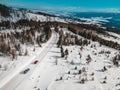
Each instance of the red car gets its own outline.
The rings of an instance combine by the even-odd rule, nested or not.
[[[36,60],[35,59],[34,64],[37,64],[38,62],[38,60]]]

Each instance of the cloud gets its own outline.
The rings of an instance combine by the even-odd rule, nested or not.
[[[107,12],[109,12],[120,13],[120,9],[114,8],[108,8],[104,10]]]
[[[87,9],[89,8],[76,7],[69,7],[65,8],[60,8],[59,10],[63,11],[72,12],[103,12],[110,13],[108,12],[115,13],[120,13],[120,9],[118,8],[96,8],[98,9],[93,8]]]

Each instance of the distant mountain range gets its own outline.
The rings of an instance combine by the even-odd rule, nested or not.
[[[100,23],[112,28],[116,28],[120,29],[120,13],[115,13],[101,12],[70,12],[64,15],[61,15],[61,17],[63,17],[67,18],[65,17],[73,19],[84,20],[93,22]]]
[[[81,12],[75,11],[71,10],[73,11],[66,10],[68,11],[60,10],[56,11],[58,10],[53,11],[49,10],[51,11],[45,10],[31,10],[33,9],[29,10],[24,8],[16,8],[10,7],[0,4],[0,21],[10,21],[15,22],[21,19],[25,19],[39,21],[47,21],[48,19],[52,21],[55,20],[59,20],[57,21],[64,20],[73,22],[77,21],[78,22],[85,22],[85,24],[101,24],[108,27],[113,28],[120,29],[120,14],[119,12],[120,10],[116,9],[113,9],[109,10],[113,12],[110,12],[106,10],[106,12]]]

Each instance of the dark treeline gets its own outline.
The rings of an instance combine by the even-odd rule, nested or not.
[[[77,35],[73,35],[69,33],[63,33],[63,30],[58,30],[56,27],[56,30],[59,34],[59,39],[57,43],[57,46],[60,47],[63,45],[67,46],[72,45],[76,45],[85,46],[86,44],[86,46],[90,44],[90,41],[86,39],[81,39],[83,38],[79,39]]]
[[[86,45],[90,44],[90,41],[86,39],[81,39],[83,38],[79,39],[76,35],[72,35],[68,33],[64,34],[63,33],[62,35],[60,31],[59,36],[60,34],[59,38],[59,39],[57,43],[58,47],[62,46],[63,45],[67,46],[71,45],[75,45],[86,46],[84,45],[88,46]]]
[[[3,31],[7,29],[13,29],[11,30],[13,31],[9,30],[9,32],[0,32],[0,55],[7,56],[12,56],[13,60],[18,55],[23,55],[22,52],[22,47],[20,46],[25,45],[36,45],[36,44],[41,47],[41,43],[43,43],[47,41],[51,36],[51,31],[50,24],[46,23],[42,24],[44,23],[41,24],[41,22],[37,22],[30,20],[32,21],[25,20],[21,20],[15,23],[11,23],[7,21],[3,23],[0,24],[3,26],[0,26],[5,28],[3,29],[2,27],[1,30]],[[24,55],[28,55],[27,54],[27,48],[26,51],[25,50]],[[17,53],[18,51],[18,54]]]
[[[98,35],[94,33],[90,30],[85,30],[82,28],[80,27],[82,26],[71,24],[69,24],[68,29],[76,34],[78,34],[88,39],[90,39],[94,41],[98,41],[99,43],[103,45],[108,46],[115,49],[120,50],[120,44],[119,44],[116,42],[106,40],[99,37],[98,36]]]
[[[95,25],[91,25],[79,24],[75,24],[67,23],[55,22],[58,24],[55,24],[61,27],[65,27],[69,29],[71,31],[76,34],[78,34],[86,38],[87,39],[91,39],[91,40],[99,42],[102,46],[103,45],[119,50],[120,50],[120,44],[119,44],[116,42],[103,39],[97,36],[99,35],[96,35],[100,33],[101,34],[111,36],[109,34],[104,31],[109,31],[117,33],[118,32],[120,31],[118,30],[112,30],[109,28],[103,29],[99,27],[98,27]],[[81,41],[82,40],[77,39],[77,37],[74,39],[77,41],[76,44],[79,45]],[[93,32],[94,31],[98,32],[97,33],[97,34]],[[60,34],[62,38],[64,36]],[[112,37],[114,37],[113,35]]]
[[[120,53],[114,57],[113,60],[113,64],[117,66],[119,66],[120,57]]]
[[[101,33],[107,35],[105,34],[109,35],[104,31],[109,31],[114,32],[120,34],[120,30],[114,29],[116,28],[112,28],[106,27],[106,28],[102,28],[96,25],[86,24],[88,25],[84,24],[78,24],[83,28],[84,28],[88,30],[91,30],[89,29],[96,31],[97,33]],[[101,26],[105,27],[104,25]]]
[[[1,16],[7,17],[10,16],[10,10],[12,10],[8,7],[4,5],[0,4],[0,12]]]
[[[43,15],[43,16],[47,16],[56,17],[55,15],[51,15],[44,12],[36,12],[36,14]]]
[[[120,50],[120,44],[119,44],[116,42],[106,40],[99,37],[97,37],[99,36],[92,31],[97,31],[98,34],[101,33],[105,35],[106,35],[108,34],[104,31],[108,31],[106,30],[102,30],[99,28],[93,25],[94,26],[90,25],[92,26],[88,25],[76,24],[72,24],[57,22],[42,22],[38,21],[38,22],[32,20],[28,21],[30,20],[21,20],[15,23],[12,23],[12,27],[13,29],[25,27],[30,27],[35,29],[40,27],[41,26],[45,26],[44,29],[44,31],[48,31],[44,33],[46,33],[47,34],[52,32],[49,31],[49,27],[46,25],[53,26],[57,26],[66,27],[73,32],[82,36],[86,38],[86,39],[90,39],[94,41],[97,41],[102,45],[108,46],[115,49]],[[6,21],[7,22],[0,23],[1,26],[4,27],[10,28],[11,26],[10,22]],[[52,35],[50,35],[45,37],[47,37],[47,39]]]
[[[0,24],[0,30],[8,29],[12,29],[10,28],[15,29],[19,29],[23,27],[29,27],[34,28],[38,28],[44,25],[51,25],[47,23],[49,22],[46,22],[34,21],[32,20],[23,19],[16,22],[4,21],[3,20]]]

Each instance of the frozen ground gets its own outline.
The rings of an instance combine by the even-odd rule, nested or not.
[[[119,77],[120,72],[120,68],[113,65],[112,61],[114,56],[120,53],[118,51],[114,49],[109,48],[105,46],[100,46],[99,43],[91,41],[91,44],[87,46],[84,46],[82,50],[80,50],[81,46],[65,46],[64,49],[66,49],[66,47],[69,51],[69,55],[67,59],[68,60],[62,59],[64,58],[59,58],[58,61],[58,65],[56,66],[60,67],[62,66],[67,69],[64,69],[62,75],[60,73],[59,76],[57,78],[57,80],[51,81],[53,82],[49,85],[48,90],[119,90],[120,88],[120,75]],[[86,59],[88,56],[89,54],[91,58],[91,62],[89,64],[85,63],[87,62]],[[78,71],[83,69],[84,67],[86,71],[81,73],[82,74],[78,73]],[[110,52],[109,54],[107,53],[101,53],[101,51]],[[104,69],[103,70],[104,66],[108,69],[105,72]],[[84,79],[85,81],[85,82],[81,84],[81,80]],[[91,45],[95,45],[95,47],[92,47],[91,49]],[[80,53],[82,57],[80,58],[79,52]],[[68,32],[66,29],[64,30],[67,32]],[[62,79],[60,78],[61,76],[62,78]],[[78,37],[81,38],[83,37]],[[115,39],[110,39],[113,40]]]
[[[0,88],[3,86],[14,77],[19,73],[21,72],[19,71],[23,71],[26,67],[27,66],[31,63],[32,63],[36,60],[38,60],[37,56],[38,57],[41,56],[41,60],[43,58],[48,51],[52,46],[49,46],[49,44],[53,43],[55,40],[55,35],[56,35],[54,31],[52,32],[54,33],[50,39],[47,43],[42,44],[42,47],[41,48],[37,46],[38,47],[30,46],[27,47],[29,54],[28,56],[19,56],[18,55],[17,60],[11,61],[13,60],[9,57],[0,57],[0,64],[1,64],[3,68],[0,68]],[[35,51],[32,50],[35,48]]]
[[[56,41],[57,43],[58,37],[54,36],[56,34],[53,34],[53,39],[51,40],[51,44],[44,44],[48,46],[42,46],[46,48],[44,51],[41,50],[43,49],[37,49],[43,52],[39,53],[36,59],[40,60],[38,64],[37,65],[31,64],[30,64],[25,68],[30,68],[30,70],[27,74],[23,74],[19,73],[7,83],[6,84],[5,86],[0,89],[3,90],[119,90],[120,88],[120,67],[118,67],[114,66],[112,61],[114,56],[120,53],[118,51],[105,46],[100,46],[99,42],[94,42],[90,41],[91,43],[87,46],[83,46],[83,49],[79,49],[82,47],[80,46],[75,45],[67,46],[63,46],[64,50],[68,49],[69,53],[68,57],[67,59],[63,58],[61,58],[60,48],[57,48]],[[22,67],[22,63],[29,62],[25,60],[30,60],[32,56],[31,54],[31,57],[24,57],[19,60],[15,61],[8,61],[7,57],[4,62],[12,64],[10,70],[14,70],[14,67],[17,67],[15,63],[19,63]],[[1,74],[0,78],[3,74],[3,77],[7,75],[7,71],[2,71],[1,69]],[[87,60],[88,54],[91,58],[91,62],[90,63],[86,63],[86,58]],[[64,27],[64,32],[65,32],[73,34],[66,29]],[[32,55],[36,57],[36,55],[37,51]],[[1,83],[6,79],[4,79],[0,79]],[[11,71],[8,76],[10,77],[12,73]],[[104,70],[104,66],[105,66],[107,70]],[[80,35],[79,38],[83,38]],[[106,53],[109,51],[111,53]],[[100,52],[104,51],[104,53]],[[33,61],[32,59],[30,62]],[[23,67],[21,70],[24,69]],[[81,54],[81,59],[80,57]]]
[[[110,36],[99,34],[99,37],[103,38],[103,39],[116,42],[120,44],[120,35],[116,33],[111,32],[107,32]]]
[[[11,13],[10,12],[11,17],[7,17],[6,19],[6,17],[2,17],[1,15],[0,19],[0,23],[2,21],[9,21],[16,22],[22,19],[24,19],[36,21],[41,21],[42,22],[50,20],[48,21],[54,21],[65,22],[65,20],[58,17],[46,16],[42,15],[29,12],[24,12],[17,10],[19,11],[15,11]],[[18,15],[19,15],[19,16],[18,17]]]

